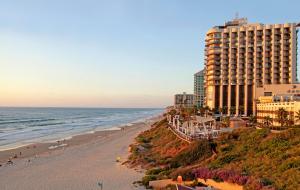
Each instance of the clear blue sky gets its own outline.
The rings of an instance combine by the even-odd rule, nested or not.
[[[193,92],[193,73],[203,68],[204,37],[207,30],[214,25],[220,25],[234,17],[237,11],[241,17],[248,17],[249,22],[273,23],[300,22],[300,1],[292,0],[281,1],[277,0],[268,1],[254,0],[216,0],[212,1],[184,0],[85,0],[0,0],[0,106],[69,106],[122,107],[160,107],[172,104],[174,94],[184,91]]]

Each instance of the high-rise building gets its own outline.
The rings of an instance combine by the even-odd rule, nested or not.
[[[204,87],[204,78],[205,70],[202,70],[194,74],[194,105],[198,107],[203,107],[204,103],[205,92]]]
[[[206,88],[206,105],[212,108],[217,109],[221,108],[225,109],[227,113],[247,115],[255,114],[256,105],[255,104],[255,92],[257,87],[262,87],[266,84],[287,84],[296,83],[297,51],[297,26],[295,23],[277,24],[254,24],[248,23],[247,19],[243,18],[230,21],[221,26],[217,26],[210,29],[206,35],[205,60],[206,72],[205,76]]]
[[[177,108],[193,108],[194,104],[194,95],[192,94],[187,94],[184,92],[181,94],[176,94],[174,97],[174,107]]]

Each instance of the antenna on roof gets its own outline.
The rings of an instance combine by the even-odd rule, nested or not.
[[[235,15],[235,19],[239,19],[239,12],[236,12]]]

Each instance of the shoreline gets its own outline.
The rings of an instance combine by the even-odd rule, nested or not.
[[[148,121],[136,123],[131,126],[126,127],[122,130],[110,131],[101,131],[90,134],[84,134],[76,136],[73,138],[60,143],[69,145],[63,146],[50,150],[48,149],[51,143],[39,144],[33,149],[33,145],[28,150],[25,146],[25,151],[22,156],[12,160],[14,164],[5,164],[0,167],[0,190],[25,190],[56,189],[74,190],[89,189],[101,189],[97,184],[102,183],[104,189],[111,189],[126,190],[131,189],[140,190],[144,190],[144,187],[132,183],[139,180],[144,176],[144,172],[138,168],[130,168],[125,164],[129,155],[129,146],[133,143],[135,138],[143,131],[148,130],[155,123],[163,118],[161,113]],[[21,149],[15,149],[13,154]],[[3,150],[0,155],[4,156]],[[9,153],[12,154],[12,149]]]
[[[5,165],[9,160],[13,161],[17,159],[23,159],[33,157],[45,153],[52,151],[63,149],[82,144],[88,143],[99,138],[104,138],[109,135],[110,135],[119,131],[125,130],[125,131],[139,124],[154,120],[161,117],[162,113],[154,116],[141,119],[126,124],[115,126],[113,126],[97,130],[98,129],[82,132],[77,134],[69,135],[64,138],[58,138],[57,140],[53,140],[44,142],[34,142],[17,146],[10,148],[0,149],[0,166]]]

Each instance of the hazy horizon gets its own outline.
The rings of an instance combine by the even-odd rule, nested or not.
[[[30,0],[26,1],[18,0],[0,1],[0,107],[88,107],[127,108],[162,108],[172,104],[174,94],[184,92],[193,93],[193,74],[202,69],[204,60],[204,44],[205,34],[208,29],[216,25],[221,25],[225,22],[235,17],[237,11],[240,17],[247,17],[249,22],[272,23],[300,22],[299,17],[295,13],[300,5],[300,1],[252,1],[248,2],[226,1],[217,0],[213,3],[205,1],[182,1],[114,0],[110,1],[82,0],[73,1],[69,0]]]

